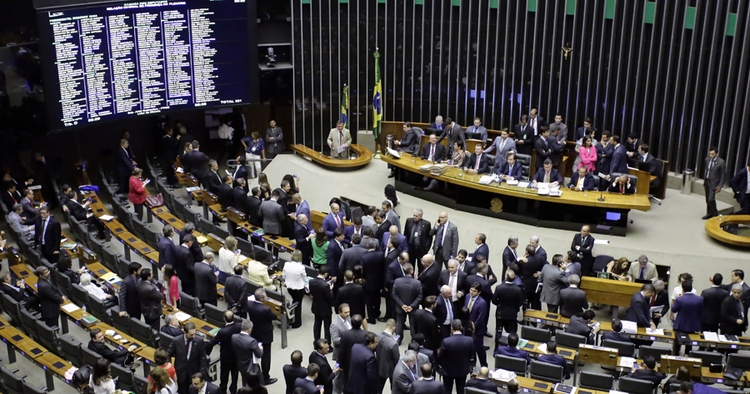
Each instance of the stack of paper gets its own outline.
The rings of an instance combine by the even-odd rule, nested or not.
[[[519,185],[519,181],[515,179],[511,179],[513,180],[508,180],[506,183],[510,186],[514,186]]]
[[[625,357],[623,356],[619,358],[618,366],[621,367],[629,368],[633,368],[636,362],[636,359],[631,357]]]
[[[175,317],[179,320],[177,321],[183,322],[188,320],[192,318],[191,317],[190,315],[186,313],[181,311],[177,311],[175,314]]]
[[[492,176],[484,175],[479,179],[479,184],[485,185],[489,185],[492,182],[493,178]]]
[[[647,334],[652,335],[656,335],[663,336],[665,335],[664,330],[665,329],[655,329],[647,328],[646,331]]]
[[[184,169],[182,167],[178,167],[176,170],[176,172],[180,173],[184,173]]]
[[[521,188],[525,188],[529,187],[530,182],[525,182],[526,181],[522,182],[518,182],[518,187]]]
[[[65,311],[69,313],[71,313],[80,309],[76,304],[72,303],[68,303],[68,304],[62,306],[61,308]]]
[[[185,188],[186,192],[191,193],[202,189],[198,186],[192,186],[194,187],[189,187]]]
[[[624,320],[620,322],[622,322],[623,328],[622,332],[628,334],[637,334],[638,329],[637,324],[636,322]]]
[[[718,334],[716,332],[712,332],[704,331],[703,334],[705,340],[709,341],[713,341],[718,342],[719,340]]]
[[[492,379],[497,380],[503,382],[507,382],[511,380],[516,378],[516,373],[514,372],[501,369],[498,369],[492,372]]]

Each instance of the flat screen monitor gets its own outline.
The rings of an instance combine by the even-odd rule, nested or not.
[[[621,220],[622,214],[619,212],[606,211],[605,218],[607,221],[611,221],[616,222]]]
[[[148,0],[124,2],[82,2],[54,7],[37,9],[41,38],[40,42],[50,129],[57,130],[132,116],[152,114],[172,110],[238,105],[251,102],[255,98],[252,74],[257,74],[257,60],[252,68],[250,47],[254,30],[255,1],[235,0]]]

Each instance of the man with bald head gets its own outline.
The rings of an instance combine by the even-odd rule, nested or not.
[[[441,212],[438,219],[430,232],[430,235],[435,237],[433,244],[433,254],[435,255],[436,261],[439,265],[447,264],[448,260],[456,257],[458,252],[459,237],[457,226],[448,220],[448,214],[445,212]]]
[[[431,226],[429,221],[423,219],[423,210],[418,208],[413,211],[412,217],[407,219],[404,228],[404,236],[406,237],[409,249],[411,252],[412,259],[411,263],[416,266],[418,265],[420,257],[427,253],[429,251],[432,244],[432,238],[430,235]],[[421,267],[419,269],[421,272]]]
[[[399,233],[399,228],[395,225],[391,225],[387,233],[383,234],[380,244],[381,245],[384,252],[386,248],[390,239],[398,239],[398,245],[397,249],[404,252],[409,252],[408,243],[405,236]],[[394,246],[396,243],[394,241]]]
[[[429,254],[425,254],[421,259],[422,269],[418,276],[418,280],[422,283],[422,290],[425,297],[432,295],[437,296],[439,293],[438,288],[439,290],[438,282],[440,278],[440,268],[434,262],[434,257]]]
[[[421,283],[413,277],[414,269],[410,263],[406,263],[402,267],[404,275],[394,281],[391,293],[395,307],[397,324],[396,329],[396,333],[399,337],[399,345],[403,337],[403,330],[407,316],[409,317],[410,325],[413,328],[412,319],[412,312],[418,309],[423,298],[422,287]]]
[[[453,302],[463,298],[463,297],[467,287],[466,282],[467,274],[459,269],[458,268],[458,260],[452,259],[447,262],[448,269],[441,271],[439,280],[438,281],[438,286],[448,285],[451,290],[452,298]]]
[[[338,204],[334,202],[330,204],[330,211],[327,216],[323,219],[322,226],[326,233],[328,237],[329,241],[333,238],[333,232],[337,229],[345,230],[344,225],[345,215],[341,212]]]
[[[442,338],[444,338],[450,335],[450,324],[460,309],[456,309],[452,291],[450,286],[444,284],[440,289],[440,293],[437,298],[435,309],[433,309],[438,326],[439,325]]]

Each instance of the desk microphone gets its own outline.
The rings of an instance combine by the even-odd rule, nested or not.
[[[605,198],[603,196],[603,192],[600,193],[600,199],[599,197],[597,201],[601,202],[605,201]]]

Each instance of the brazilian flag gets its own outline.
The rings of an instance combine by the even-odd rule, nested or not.
[[[348,120],[349,98],[349,88],[345,85],[343,89],[343,93],[341,102],[340,107],[341,117],[341,121],[344,125],[345,129],[348,125]]]
[[[374,53],[375,63],[375,83],[373,95],[373,134],[376,141],[378,139],[381,129],[381,125],[383,114],[383,110],[382,105],[383,101],[382,96],[382,84],[379,63],[379,59],[380,55],[377,49]]]

